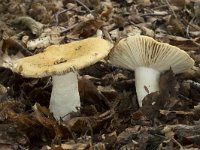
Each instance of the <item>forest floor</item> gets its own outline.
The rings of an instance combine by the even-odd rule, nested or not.
[[[58,150],[102,150],[106,149],[121,150],[195,150],[200,149],[200,70],[199,66],[200,58],[200,2],[196,0],[101,0],[17,0],[13,1],[7,0],[0,0],[0,88],[0,149],[5,150],[23,150],[27,149]],[[48,109],[52,86],[51,77],[39,78],[26,78],[8,69],[5,65],[9,65],[9,61],[18,59],[39,53],[50,45],[67,43],[78,40],[94,36],[101,36],[105,39],[113,43],[117,43],[120,39],[135,35],[145,35],[153,38],[158,41],[170,44],[176,46],[185,51],[195,60],[195,66],[186,72],[179,74],[174,74],[172,70],[167,71],[162,74],[160,78],[160,91],[151,93],[144,98],[143,102],[143,106],[139,108],[136,95],[134,71],[127,70],[110,64],[107,58],[95,64],[80,70],[79,89],[82,106],[77,111],[72,113],[70,119],[58,121],[53,118]]]

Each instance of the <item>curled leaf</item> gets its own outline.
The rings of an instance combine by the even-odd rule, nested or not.
[[[15,24],[24,26],[31,30],[31,31],[34,35],[38,36],[42,33],[43,29],[43,27],[44,25],[39,22],[38,22],[32,18],[31,17],[23,16],[24,17],[19,17],[14,20],[13,23]]]

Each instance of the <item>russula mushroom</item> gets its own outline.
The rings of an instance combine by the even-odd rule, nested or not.
[[[148,94],[152,92],[159,91],[159,84],[160,74],[165,71],[171,68],[174,73],[180,73],[186,71],[194,65],[194,61],[186,52],[182,50],[177,47],[170,45],[166,43],[161,43],[156,41],[152,38],[145,36],[139,35],[131,36],[123,39],[119,41],[119,42],[113,49],[109,55],[110,62],[115,65],[128,69],[135,71],[135,77],[136,91],[139,105],[141,108],[143,98]]]
[[[41,53],[32,56],[19,59],[14,62],[12,70],[15,72],[19,73],[23,76],[28,77],[39,78],[48,76],[52,76],[52,80],[53,86],[51,95],[50,104],[49,108],[51,112],[53,112],[55,118],[58,119],[64,116],[70,112],[76,110],[76,107],[80,107],[80,99],[78,91],[78,82],[76,73],[73,72],[73,69],[77,70],[93,64],[107,56],[111,49],[113,45],[109,42],[103,39],[99,38],[90,38],[79,41],[77,41],[66,44],[60,45],[53,45],[48,47]]]

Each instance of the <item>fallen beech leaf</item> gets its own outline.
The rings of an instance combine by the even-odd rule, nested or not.
[[[65,134],[66,136],[66,134],[70,135],[69,131],[68,133],[67,131],[67,127],[65,133],[63,131],[61,127],[58,123],[53,117],[53,116],[46,107],[42,107],[37,103],[32,107],[34,111],[34,115],[38,122],[39,122],[45,127],[51,131],[53,131],[55,133],[55,137],[54,140],[59,142],[60,144],[60,141],[64,135]]]
[[[169,129],[170,127],[171,129],[175,134],[176,138],[178,138],[181,143],[184,143],[187,139],[187,145],[190,144],[195,144],[199,145],[200,143],[199,137],[200,135],[200,126],[199,124],[195,125],[187,125],[181,124],[177,124],[175,125],[168,125]]]
[[[176,92],[175,87],[177,83],[177,79],[175,75],[172,70],[168,70],[170,71],[165,72],[165,74],[161,75],[159,85],[160,90],[162,93],[169,94],[170,92],[171,96],[172,96],[176,94]]]
[[[198,48],[191,40],[180,36],[166,35],[166,38],[170,40],[169,43],[169,44],[174,45],[184,50],[189,51],[193,51],[191,50],[195,51],[199,50],[199,46]],[[198,43],[200,44],[200,43],[199,39],[197,39],[194,41]]]
[[[0,106],[1,114],[2,116],[6,117],[6,119],[13,123],[17,125],[18,128],[16,128],[26,136],[31,139],[33,137],[38,136],[36,135],[44,136],[43,134],[41,135],[38,133],[44,133],[44,131],[41,127],[39,123],[34,119],[24,113],[20,113],[19,108],[23,105],[18,102],[14,101],[5,101],[3,104],[2,102]]]
[[[111,86],[98,86],[98,91],[99,91],[104,95],[106,95],[104,96],[110,100],[114,100],[117,96],[118,94],[116,90]]]
[[[99,108],[98,106],[102,107],[103,110],[110,108],[111,105],[107,98],[99,91],[98,91],[96,87],[91,81],[84,78],[82,78],[78,80],[78,87],[80,96],[83,103],[83,104],[86,103],[92,104],[98,107]]]
[[[73,29],[72,34],[79,34],[79,37],[83,37],[86,38],[91,36],[95,34],[96,34],[97,30],[97,29],[101,28],[104,24],[104,21],[103,21],[99,18],[98,17],[94,19],[91,19],[87,21],[81,23]]]
[[[132,137],[130,136],[135,133],[138,133],[140,131],[141,127],[142,126],[137,125],[136,126],[127,128],[122,132],[120,134],[119,133],[117,137],[117,141],[120,145],[120,143],[128,143],[128,139]]]
[[[137,120],[141,119],[142,115],[143,115],[141,111],[137,111],[131,114],[131,118],[134,120]]]
[[[107,18],[108,19],[113,10],[112,4],[110,3],[104,3],[104,7],[103,5],[104,9],[103,11],[100,15],[100,18]]]
[[[81,113],[85,114],[87,116],[91,116],[99,114],[98,113],[98,112],[95,106],[93,105],[87,105],[85,106],[80,108]]]
[[[97,128],[98,127],[99,127],[104,123],[109,120],[111,120],[114,114],[114,110],[108,110],[110,111],[106,111],[106,112],[99,115],[88,117],[76,117],[71,119],[64,122],[64,124],[66,124],[71,131],[74,132],[78,133],[85,132],[89,130],[91,132]]]
[[[176,18],[173,16],[171,16],[168,23],[170,25],[173,27],[173,31],[171,32],[177,32],[177,30],[179,35],[180,33],[180,35],[184,36],[185,32],[185,27],[183,23],[177,18]]]
[[[11,38],[7,38],[9,39],[4,39],[3,42],[2,48],[2,52],[5,53],[7,52],[8,55],[16,55],[19,51],[23,53],[25,56],[29,56],[32,55],[27,49],[25,45],[26,44],[24,44],[19,41],[15,40]]]
[[[43,23],[45,24],[49,23],[50,19],[51,21],[51,17],[50,13],[52,12],[48,12],[48,11],[44,5],[38,2],[34,2],[31,4],[31,8],[29,10],[29,15],[38,21]]]
[[[16,147],[20,147],[19,146],[23,149],[25,148],[26,150],[26,148],[29,143],[28,139],[18,131],[14,125],[9,123],[3,124],[5,123],[1,123],[0,126],[0,139],[1,143],[0,148],[2,150],[13,150],[15,146]]]

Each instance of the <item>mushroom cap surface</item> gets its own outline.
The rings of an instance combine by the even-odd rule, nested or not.
[[[52,45],[43,50],[45,51],[32,56],[31,56],[16,60],[13,65],[12,71],[19,73],[23,76],[28,77],[32,77],[37,78],[54,75],[61,75],[68,72],[72,71],[72,67],[75,69],[80,69],[88,66],[93,64],[107,56],[113,46],[114,45],[104,39],[98,38],[90,38],[82,40],[71,42],[72,43],[57,45]]]
[[[152,68],[161,72],[168,70],[171,68],[172,69],[174,73],[180,73],[185,71],[189,69],[194,65],[194,61],[186,52],[182,50],[177,47],[170,45],[170,44],[158,42],[152,38],[147,36],[137,35],[133,36],[131,36],[123,39],[119,41],[119,42],[113,49],[110,53],[109,55],[109,59],[111,62],[113,64],[127,69],[134,70],[139,67],[147,67]]]

